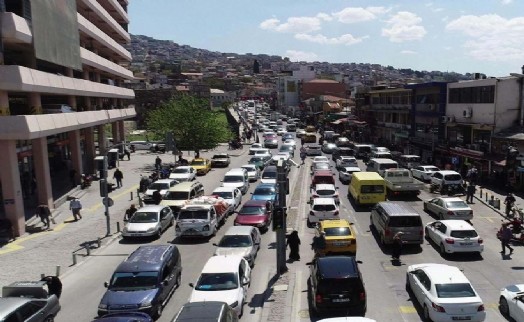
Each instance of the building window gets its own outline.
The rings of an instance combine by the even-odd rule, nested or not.
[[[494,103],[495,86],[493,85],[491,86],[479,86],[475,87],[455,88],[449,88],[449,103]]]

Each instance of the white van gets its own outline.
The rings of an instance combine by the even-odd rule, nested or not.
[[[372,159],[368,162],[367,166],[366,171],[371,172],[376,172],[380,174],[378,175],[384,176],[384,171],[388,169],[398,169],[399,167],[397,162],[391,159],[381,158],[375,158],[377,159]]]
[[[233,171],[228,171],[224,176],[223,180],[221,180],[222,184],[222,186],[227,187],[232,187],[237,188],[243,193],[241,194],[246,194],[250,186],[249,181],[244,172],[236,170],[231,170]]]

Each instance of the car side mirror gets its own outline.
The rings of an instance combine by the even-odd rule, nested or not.
[[[313,262],[308,262],[304,264],[310,266],[314,264]]]
[[[168,286],[169,282],[170,281],[164,280],[162,283],[163,286]]]
[[[359,264],[362,264],[363,262],[359,260],[355,261]]]
[[[104,284],[104,287],[108,288],[109,284],[107,281],[105,282],[104,282],[103,286]]]
[[[211,244],[214,246],[219,246],[215,243]]]
[[[194,284],[192,283],[187,284],[192,288],[194,288]]]

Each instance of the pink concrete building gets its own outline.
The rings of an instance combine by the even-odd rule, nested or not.
[[[124,120],[134,118],[136,114],[134,108],[127,103],[134,98],[134,91],[121,86],[124,81],[133,79],[133,73],[128,68],[132,55],[122,46],[129,42],[127,0],[0,0],[0,195],[2,202],[0,206],[0,216],[6,216],[13,224],[18,234],[24,234],[26,215],[24,209],[24,201],[29,191],[34,194],[35,202],[46,204],[52,209],[55,202],[53,195],[53,179],[74,169],[78,175],[72,179],[79,183],[81,173],[94,173],[93,160],[96,156],[95,142],[104,153],[107,142],[104,126],[111,123],[113,142],[121,142],[124,137]]]

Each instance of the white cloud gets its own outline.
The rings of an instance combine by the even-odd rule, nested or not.
[[[315,16],[318,18],[326,21],[332,21],[333,19],[329,14],[323,13],[319,13]]]
[[[357,38],[350,34],[345,34],[338,37],[329,38],[321,34],[310,35],[312,34],[299,33],[295,35],[296,39],[308,41],[317,43],[321,44],[336,45],[342,44],[343,45],[351,45],[362,42],[363,39],[368,38],[368,36]]]
[[[490,15],[476,16],[470,15],[462,16],[450,22],[446,25],[446,30],[464,35],[469,38],[463,45],[471,57],[481,61],[506,61],[511,60],[522,61],[524,58],[524,49],[522,45],[524,41],[524,17],[520,17],[507,19],[495,14]]]
[[[399,53],[407,55],[413,55],[418,54],[418,52],[410,50],[403,50]]]
[[[427,32],[423,26],[419,25],[423,20],[415,14],[410,12],[402,11],[394,15],[387,21],[388,27],[382,29],[382,36],[388,37],[391,42],[403,42],[407,41],[420,40],[425,36]]]
[[[379,15],[386,13],[389,10],[384,7],[368,7],[364,8],[360,7],[347,7],[340,11],[331,14],[333,17],[337,18],[339,22],[346,23],[355,23],[368,21],[377,19]]]
[[[260,29],[269,30],[285,33],[310,32],[320,30],[321,28],[321,21],[326,20],[322,13],[320,14],[322,18],[318,17],[292,17],[288,18],[286,22],[282,23],[279,19],[273,18],[268,19],[259,24]]]
[[[296,62],[299,61],[316,61],[318,57],[315,53],[311,52],[307,52],[294,50],[287,50],[285,54],[286,57],[289,57],[290,61]]]
[[[500,2],[504,5],[510,4],[514,1],[512,0],[501,0]]]

